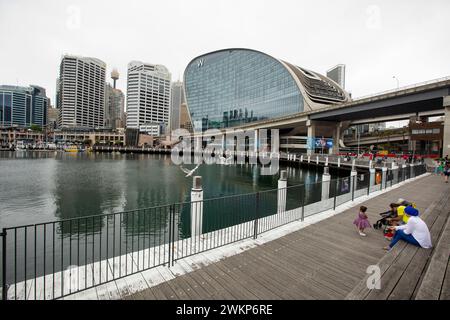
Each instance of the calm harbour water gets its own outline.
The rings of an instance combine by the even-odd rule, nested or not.
[[[41,225],[8,230],[7,242],[7,284],[63,270],[72,265],[82,265],[136,250],[132,243],[135,239],[142,249],[167,243],[169,222],[167,206],[162,212],[155,209],[134,211],[133,210],[177,203],[184,203],[176,207],[177,228],[175,238],[182,239],[190,237],[190,205],[185,203],[189,201],[192,184],[192,177],[187,178],[178,166],[172,163],[170,155],[102,153],[24,152],[0,152],[0,228],[37,224]],[[194,174],[202,176],[204,199],[253,193],[260,191],[276,189],[279,175],[260,175],[260,166],[247,164],[237,165],[210,165],[202,164]],[[204,208],[203,233],[251,220],[254,213],[254,194],[222,200],[205,201]],[[312,185],[321,180],[321,171],[312,166],[311,168],[288,167],[288,186],[298,185],[302,183],[310,184],[307,188],[297,187],[288,189],[286,209],[299,207],[303,193],[307,202],[319,201],[321,194],[320,184]],[[268,215],[276,212],[277,194],[275,190],[262,193],[258,214]],[[99,215],[130,210],[132,214],[105,217]],[[94,216],[76,220],[63,221],[72,218]],[[344,171],[333,174],[343,176],[349,173]],[[44,226],[39,223],[58,221]],[[280,170],[287,168],[280,164]],[[185,165],[189,168],[195,165]]]
[[[192,177],[186,178],[180,168],[172,163],[170,155],[91,153],[30,152],[0,152],[0,227],[7,227],[51,221],[77,217],[132,210],[160,205],[189,201]],[[278,175],[260,175],[260,167],[255,165],[204,165],[199,167],[195,174],[203,177],[204,199],[208,198],[247,193],[276,188]],[[289,186],[305,182],[310,183],[320,181],[321,175],[315,170],[292,168],[288,171]]]

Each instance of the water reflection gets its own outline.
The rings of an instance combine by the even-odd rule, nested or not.
[[[39,264],[37,274],[61,270],[74,263],[78,265],[131,251],[137,248],[149,247],[168,242],[171,217],[175,217],[174,224],[175,239],[190,237],[190,195],[193,177],[186,178],[184,173],[171,162],[170,156],[161,155],[106,153],[17,152],[0,152],[0,228],[59,220],[67,220],[24,230],[18,233],[17,248],[14,247],[14,233],[9,234],[7,253],[11,255],[8,260],[8,279],[12,279],[16,252],[18,266],[24,267],[18,279],[25,277],[25,273],[30,273],[36,256]],[[195,174],[203,177],[204,199],[235,195],[239,196],[204,202],[204,220],[203,231],[207,232],[275,213],[277,209],[277,191],[266,191],[277,188],[278,175],[261,175],[261,166],[249,164],[232,165],[201,165]],[[288,167],[288,186],[308,183],[298,187],[290,188],[287,194],[287,208],[297,208],[305,201],[309,203],[319,200],[321,192],[321,184],[311,185],[321,179],[321,171],[311,168]],[[45,260],[49,266],[57,262],[53,269],[43,270],[41,263]],[[109,213],[124,212],[118,215],[100,216]],[[167,204],[175,204],[170,206],[156,207]],[[256,196],[255,191],[262,191]]]
[[[167,204],[189,202],[192,184],[192,177],[186,178],[184,173],[172,163],[169,155],[102,153],[21,152],[0,152],[0,227],[29,224],[116,212],[137,210]],[[202,164],[195,173],[202,176],[205,199],[224,196],[251,193],[258,191],[277,188],[278,175],[261,175],[261,167],[253,164],[221,165],[210,165]],[[295,185],[304,182],[308,184],[320,181],[321,172],[313,167],[309,168],[288,167],[288,185]],[[82,220],[79,231],[77,226],[72,226],[77,233],[91,224],[96,232],[105,227],[105,222],[98,221],[93,223]],[[307,186],[307,196],[313,198],[321,195],[312,186]],[[190,210],[185,208],[178,210],[183,213]],[[124,221],[123,225],[130,225],[131,221]],[[221,211],[215,211],[211,214],[219,215]],[[68,227],[62,226],[63,234]],[[190,168],[194,164],[185,166]]]

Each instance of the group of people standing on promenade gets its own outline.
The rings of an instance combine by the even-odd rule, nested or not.
[[[414,203],[409,202],[403,199],[398,199],[397,203],[391,203],[387,212],[381,213],[381,219],[376,222],[373,226],[376,229],[382,229],[384,233],[384,237],[391,242],[390,244],[382,249],[389,250],[400,240],[401,240],[423,248],[431,248],[432,246],[430,232],[425,222],[419,217],[419,211]],[[364,229],[372,227],[372,226],[366,213],[368,207],[361,206],[357,217],[353,222],[356,226],[360,236],[366,236]]]
[[[435,166],[434,173],[437,175],[443,175],[445,183],[448,183],[448,181],[450,174],[450,161],[448,157],[448,155],[447,154],[444,158],[438,159],[435,160]]]

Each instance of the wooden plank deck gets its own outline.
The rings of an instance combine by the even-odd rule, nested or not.
[[[382,237],[381,231],[372,229],[367,230],[367,237],[360,237],[352,222],[356,216],[358,208],[354,207],[344,212],[277,239],[262,244],[233,256],[217,261],[213,255],[220,256],[224,248],[220,248],[201,254],[204,259],[209,259],[211,263],[202,267],[146,289],[137,293],[126,295],[125,299],[343,299],[365,278],[367,266],[376,264],[386,253],[381,249],[389,243]],[[363,203],[368,209],[369,220],[373,223],[379,218],[378,213],[387,210],[388,204],[402,198],[415,202],[421,213],[431,212],[430,204],[448,205],[448,201],[444,203],[443,199],[449,194],[450,186],[444,183],[439,176],[427,176],[380,195]],[[187,258],[177,262],[175,266],[186,269],[191,260]],[[444,225],[442,220],[437,217],[433,221],[437,233],[439,224]],[[448,286],[449,278],[448,271],[443,280],[443,287]],[[404,270],[390,270],[394,274],[404,273]],[[389,259],[396,259],[396,254],[389,254]],[[405,246],[400,243],[395,247],[400,249]],[[417,266],[408,265],[411,271]],[[191,269],[198,267],[193,263]],[[448,295],[448,289],[442,293]]]
[[[414,299],[419,300],[450,300],[450,244],[450,219],[448,219],[438,243],[437,244],[429,265],[422,281],[415,295]]]
[[[369,289],[366,284],[367,276],[354,288],[346,298],[348,299],[395,300],[408,300],[413,299],[426,272],[428,260],[432,255],[434,249],[424,249],[411,245],[405,245],[403,242],[401,246],[397,245],[377,263],[381,270],[381,280],[380,278],[381,289]],[[447,219],[449,210],[450,193],[446,193],[439,199],[433,202],[422,215],[429,228],[434,246],[438,241],[439,237]]]

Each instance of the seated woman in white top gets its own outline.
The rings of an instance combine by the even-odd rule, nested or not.
[[[428,228],[425,222],[419,217],[419,211],[411,206],[405,207],[404,213],[409,216],[409,221],[405,224],[400,226],[390,227],[391,229],[396,230],[395,236],[393,238],[389,246],[385,247],[384,250],[389,250],[401,239],[405,241],[414,245],[419,246],[423,248],[431,248],[432,246],[430,233]]]

